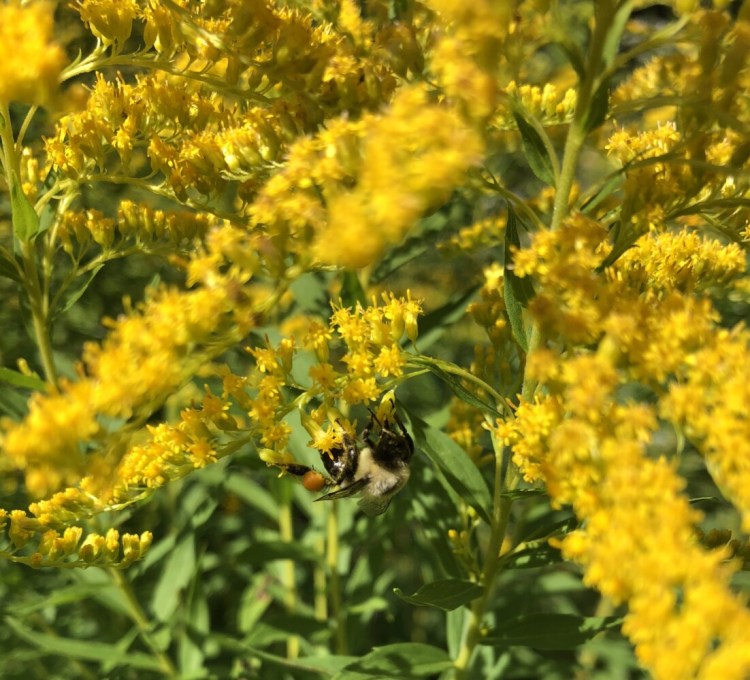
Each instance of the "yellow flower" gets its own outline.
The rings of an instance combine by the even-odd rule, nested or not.
[[[13,3],[0,5],[0,102],[8,103],[12,101],[44,105],[50,102],[58,87],[58,78],[66,60],[63,49],[52,40],[54,29],[53,11],[55,6],[51,3],[37,2],[23,5]]]
[[[313,246],[316,257],[322,262],[360,268],[374,261],[386,248],[400,241],[419,216],[427,209],[444,201],[461,180],[464,172],[481,159],[482,144],[478,135],[465,124],[457,113],[448,107],[430,102],[426,90],[418,85],[399,90],[387,112],[369,120],[362,151],[362,168],[356,188],[349,192],[339,192],[329,200],[329,219],[316,236]]]
[[[121,46],[131,34],[132,23],[138,11],[138,4],[133,0],[78,0],[76,7],[81,15],[81,19],[91,28],[93,34],[105,44],[116,42]]]

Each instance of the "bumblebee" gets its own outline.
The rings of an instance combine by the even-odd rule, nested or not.
[[[295,464],[283,466],[287,472],[302,477],[305,488],[312,491],[318,491],[330,486],[338,486],[339,488],[320,497],[316,501],[336,499],[360,495],[359,506],[368,516],[376,516],[385,512],[395,494],[403,488],[410,476],[409,464],[414,451],[413,441],[395,410],[391,409],[390,413],[380,419],[371,411],[370,420],[360,436],[364,444],[361,448],[355,439],[346,432],[342,432],[341,445],[328,452],[319,452],[329,478],[307,466]],[[373,441],[372,434],[375,433],[377,441]]]

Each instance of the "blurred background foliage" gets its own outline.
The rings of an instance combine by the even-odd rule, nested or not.
[[[0,628],[0,678],[255,678],[283,680],[446,677],[467,627],[466,593],[453,592],[456,582],[466,582],[474,557],[466,553],[488,541],[483,523],[468,542],[460,537],[490,500],[492,465],[479,465],[445,434],[457,405],[449,383],[429,373],[399,387],[399,407],[416,444],[411,481],[382,517],[368,518],[350,501],[319,505],[290,475],[278,479],[250,446],[153,494],[145,503],[92,520],[91,530],[152,531],[155,539],[145,559],[122,572],[107,568],[33,570],[5,562],[0,565],[0,591],[5,625]],[[617,628],[622,613],[584,585],[579,568],[562,560],[546,539],[576,526],[572,512],[552,509],[541,490],[521,488],[509,523],[514,545],[527,545],[506,563],[494,589],[486,625],[493,632],[488,644],[480,646],[470,678],[625,680],[646,677]],[[419,351],[466,367],[484,335],[465,313],[466,303],[476,298],[485,266],[505,260],[503,237],[466,250],[449,247],[463,228],[498,213],[505,201],[474,186],[456,189],[447,204],[423,218],[403,243],[390,250],[368,276],[373,289],[405,291],[425,300],[425,316],[420,323]],[[54,357],[62,375],[72,375],[84,342],[105,337],[102,319],[123,313],[123,293],[139,301],[147,288],[164,282],[184,285],[184,273],[158,253],[139,253],[111,262],[72,294],[71,305],[54,320]],[[299,313],[328,318],[332,298],[351,306],[365,296],[359,280],[350,273],[325,270],[307,273],[293,284],[291,299],[246,339],[253,347],[280,340],[283,320]],[[14,280],[0,277],[0,362],[7,367],[27,358],[33,370],[42,372],[29,353],[29,318]],[[530,172],[518,139],[487,159],[486,167],[519,197],[538,196],[543,184]],[[735,513],[715,500],[720,495],[703,468],[684,459],[690,494],[707,514],[702,528],[737,526]],[[121,201],[132,198],[162,209],[174,204],[126,185],[97,184],[82,191],[76,206],[113,216]],[[95,42],[73,13],[58,10],[58,27],[69,56],[90,51]],[[198,400],[214,377],[198,375],[153,415],[153,420],[176,420],[180,409]],[[543,84],[565,58],[558,49],[544,48],[527,67],[527,82]],[[298,419],[290,416],[290,449],[297,460],[312,464],[317,458]],[[0,411],[16,419],[25,414],[29,391],[8,386],[0,390]],[[570,36],[585,42],[591,2],[562,2],[560,7],[580,34]],[[651,30],[676,17],[666,6],[649,4],[637,18]],[[593,154],[581,167],[583,179],[613,170]],[[5,506],[23,507],[23,489],[6,478]],[[242,373],[250,359],[238,348],[219,358]],[[27,134],[27,144],[42,139],[52,121],[39,117]],[[8,199],[0,203],[0,232],[10,233]],[[452,581],[439,593],[419,593],[423,585]],[[546,129],[556,146],[564,140],[563,125]],[[488,437],[474,443],[483,463],[491,445]],[[19,125],[28,108],[14,104],[13,122]],[[519,372],[520,356],[508,353],[510,372]],[[93,86],[92,75],[79,78],[77,85]],[[476,495],[467,511],[467,488]],[[743,306],[732,308],[739,318],[747,313]],[[128,79],[135,72],[118,65]],[[394,0],[391,11],[406,3]],[[375,649],[386,646],[390,657]]]

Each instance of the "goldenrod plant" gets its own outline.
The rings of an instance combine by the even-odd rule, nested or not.
[[[494,678],[726,680],[750,678],[750,546],[750,334],[744,322],[750,309],[750,3],[712,0],[149,0],[7,1],[0,4],[0,358],[0,542],[2,603],[0,678]]]

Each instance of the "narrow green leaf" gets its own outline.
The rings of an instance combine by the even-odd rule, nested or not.
[[[633,247],[640,235],[635,231],[630,223],[624,225],[619,221],[612,226],[613,238],[613,247],[608,255],[597,268],[596,271],[600,272],[614,264],[626,251]]]
[[[77,281],[75,286],[70,289],[59,313],[64,313],[70,309],[82,296],[91,285],[99,271],[102,269],[103,265],[98,265],[84,277]]]
[[[82,640],[59,637],[55,635],[33,631],[12,616],[5,616],[5,622],[17,636],[40,649],[44,653],[97,662],[110,665],[114,663],[131,668],[159,672],[163,669],[155,658],[142,653],[127,651],[123,653],[117,646],[89,640]]]
[[[314,635],[328,630],[328,622],[320,621],[308,616],[298,615],[278,615],[265,617],[254,625],[245,639],[246,643],[254,647],[264,648],[274,643],[288,640],[291,636],[298,635],[308,640]]]
[[[589,109],[587,113],[584,128],[586,132],[591,132],[602,124],[606,119],[609,108],[609,104],[611,84],[609,78],[601,82],[592,96]]]
[[[504,647],[513,646],[520,646],[543,650],[566,650],[575,649],[600,633],[607,630],[619,628],[622,621],[622,617],[585,617],[567,614],[544,613],[525,615],[510,619],[497,618],[501,623],[481,643],[487,645]]]
[[[272,603],[273,599],[268,591],[265,577],[262,572],[253,577],[252,581],[239,598],[239,605],[237,613],[237,625],[240,632],[247,633],[253,630],[254,626],[256,626]]]
[[[18,177],[14,170],[11,170],[10,177],[10,196],[12,215],[12,222],[14,234],[19,241],[24,242],[30,241],[39,231],[40,222],[39,217],[28,199],[22,190],[22,186]]]
[[[619,51],[621,38],[633,8],[633,3],[629,1],[620,3],[611,20],[605,37],[602,49],[602,56],[604,64],[607,67],[612,64]]]
[[[0,382],[4,382],[18,387],[40,391],[45,389],[46,384],[42,379],[35,375],[29,376],[9,368],[4,367],[0,367]]]
[[[419,349],[423,352],[441,338],[448,327],[465,316],[467,304],[476,294],[479,286],[472,286],[467,290],[458,292],[443,305],[425,315],[419,322],[419,336],[417,342]]]
[[[607,178],[605,182],[589,197],[588,196],[581,206],[581,211],[585,214],[589,214],[594,210],[606,199],[622,185],[622,171],[617,171]]]
[[[14,390],[6,389],[0,389],[0,413],[11,417],[15,420],[19,420],[26,415],[28,411],[27,406],[28,399],[24,397],[21,393]]]
[[[442,369],[435,361],[430,360],[426,357],[417,356],[410,359],[413,363],[421,365],[429,369],[434,375],[442,380],[451,390],[454,394],[467,403],[479,409],[492,415],[499,416],[500,414],[496,407],[489,402],[482,399],[476,394],[466,387],[461,381],[460,377]]]
[[[545,489],[539,488],[523,488],[519,489],[516,489],[499,493],[501,497],[508,498],[512,500],[517,500],[545,495],[547,493]]]
[[[571,40],[565,39],[561,39],[554,43],[563,53],[578,76],[581,80],[585,75],[585,58],[578,44]]]
[[[162,573],[153,593],[152,608],[154,613],[160,621],[168,621],[172,616],[182,600],[183,592],[187,587],[195,573],[196,563],[194,540],[193,536],[189,534],[178,542],[164,564]]]
[[[562,562],[562,557],[559,550],[552,547],[545,543],[535,547],[522,550],[509,556],[503,563],[503,567],[509,569],[520,569],[539,568]]]
[[[99,582],[97,583],[80,583],[57,589],[44,597],[27,603],[13,605],[13,614],[17,617],[25,618],[31,614],[49,607],[56,607],[86,600],[101,594],[105,589],[115,593],[115,587],[111,582],[107,584]]]
[[[706,502],[709,503],[721,503],[721,501],[718,497],[710,496],[703,496],[701,497],[694,497],[689,499],[689,503],[693,504]]]
[[[367,298],[356,271],[344,271],[342,275],[341,299],[344,307],[355,307],[358,302],[362,307],[367,307]]]
[[[243,552],[241,558],[243,562],[248,565],[258,565],[277,560],[288,560],[313,562],[318,560],[319,556],[312,548],[296,543],[292,543],[281,541],[262,541],[260,542],[254,542],[247,550]]]
[[[443,232],[454,223],[445,212],[437,212],[426,217],[420,221],[413,234],[407,237],[403,242],[388,250],[377,265],[369,278],[370,284],[376,284],[384,280],[403,266],[423,255],[426,251],[434,249],[434,245],[442,236]]]
[[[17,282],[21,283],[21,278],[18,267],[15,260],[11,254],[7,252],[4,248],[0,248],[0,277],[8,278]]]
[[[304,657],[294,660],[278,656],[256,648],[244,642],[225,635],[215,633],[207,636],[206,641],[214,643],[236,654],[246,655],[257,658],[271,665],[294,670],[314,673],[327,677],[331,677],[339,670],[355,661],[354,657],[344,656]]]
[[[705,212],[716,210],[742,208],[750,208],[750,199],[746,198],[732,198],[715,199],[696,202],[671,212],[666,216],[665,220],[672,219],[688,215],[698,214]],[[659,158],[667,158],[666,154]]]
[[[460,652],[467,618],[469,617],[470,613],[466,608],[460,608],[446,612],[446,633],[447,649],[451,658],[456,658]]]
[[[476,583],[470,581],[449,579],[433,582],[422,586],[417,592],[410,596],[406,595],[398,588],[394,588],[394,593],[400,598],[405,601],[418,606],[431,606],[450,611],[462,606],[483,594],[483,588]]]
[[[509,203],[505,239],[504,288],[504,299],[513,337],[525,353],[528,351],[528,338],[523,314],[526,307],[535,294],[530,279],[516,276],[513,266],[514,250],[520,248],[520,237],[518,231],[518,219],[511,205]]]
[[[553,520],[550,519],[550,515],[545,515],[535,522],[530,521],[525,530],[520,533],[519,540],[523,542],[537,541],[543,539],[547,539],[554,536],[563,536],[576,528],[578,524],[577,519],[573,514],[558,520],[559,513],[552,513]]]
[[[490,524],[491,496],[486,482],[469,455],[444,432],[428,426],[424,421],[412,416],[410,420],[412,435],[418,449],[424,452],[433,463],[442,473],[448,483],[464,501],[476,510],[480,517]]]
[[[453,663],[445,650],[430,645],[418,643],[399,643],[381,647],[377,647],[372,651],[334,676],[334,680],[344,680],[358,678],[398,678],[402,680],[409,680],[434,675],[452,668]]]
[[[540,134],[534,126],[526,120],[520,111],[515,111],[514,117],[521,136],[526,159],[532,171],[536,177],[546,184],[555,187],[556,181],[554,167],[546,146]]]
[[[250,478],[234,471],[227,479],[225,483],[225,490],[236,495],[244,502],[250,506],[260,511],[270,519],[274,521],[278,520],[279,508],[278,504],[270,493],[264,488]]]

